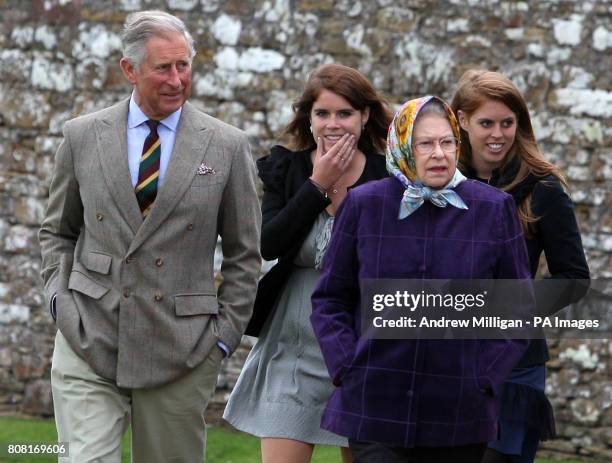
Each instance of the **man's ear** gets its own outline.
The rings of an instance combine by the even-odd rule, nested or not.
[[[120,61],[120,66],[124,75],[128,81],[132,84],[136,84],[136,70],[133,65],[127,58],[123,57]]]
[[[463,130],[467,131],[468,123],[467,117],[464,111],[460,110],[457,111],[458,121],[460,126]]]

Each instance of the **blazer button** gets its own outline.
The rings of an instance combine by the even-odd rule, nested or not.
[[[159,302],[160,301],[163,299],[163,294],[159,292],[156,292],[154,296],[154,300]]]
[[[130,292],[129,288],[124,288],[123,292],[123,296],[126,298],[129,298],[130,296]]]
[[[104,217],[103,214],[99,213],[96,214],[96,218],[98,221],[102,221]]]
[[[194,229],[194,225],[191,223],[187,225],[187,230],[192,231]]]
[[[134,257],[130,256],[128,256],[127,258],[126,256],[125,263],[128,264],[134,261],[135,259]]]
[[[155,260],[155,264],[158,268],[159,267],[163,266],[163,260],[162,258],[158,258]]]

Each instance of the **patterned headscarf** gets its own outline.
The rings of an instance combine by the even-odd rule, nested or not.
[[[406,189],[400,204],[399,220],[407,217],[420,207],[427,200],[439,207],[445,207],[449,204],[460,209],[468,209],[467,205],[453,189],[466,179],[457,168],[453,177],[449,183],[440,189],[433,189],[423,185],[417,176],[416,167],[412,147],[412,135],[416,118],[423,107],[432,100],[439,101],[447,113],[454,137],[460,139],[459,125],[455,116],[451,109],[445,101],[435,96],[426,96],[421,98],[408,101],[402,105],[396,113],[388,131],[386,157],[386,166],[389,173],[400,181]]]

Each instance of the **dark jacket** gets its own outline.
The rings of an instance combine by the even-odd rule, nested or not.
[[[518,207],[530,193],[532,212],[539,219],[535,224],[535,232],[526,240],[531,276],[535,277],[543,251],[550,275],[548,281],[536,281],[534,286],[539,315],[551,315],[583,297],[588,288],[589,271],[584,252],[572,202],[557,178],[552,175],[541,177],[530,174],[509,192]],[[502,169],[494,170],[488,182],[477,177],[475,171],[469,169],[465,172],[466,176],[489,184],[497,188],[509,185],[516,176],[519,168],[518,158],[514,158]],[[543,363],[550,358],[545,340],[531,340],[529,347],[517,367],[526,367]]]
[[[292,269],[294,259],[318,216],[331,202],[307,179],[311,176],[313,167],[310,157],[311,150],[293,152],[278,144],[271,149],[271,154],[262,158],[257,161],[258,173],[263,182],[261,253],[264,259],[269,260],[279,259],[278,263],[260,280],[257,293],[253,315],[245,334],[258,336],[281,290],[288,278]],[[385,157],[377,154],[367,154],[364,170],[354,186],[373,180],[377,180],[388,176],[385,165]]]
[[[312,323],[333,382],[339,386],[329,400],[322,421],[322,428],[359,440],[382,442],[405,447],[427,446],[446,447],[487,441],[496,438],[498,413],[496,397],[509,373],[523,353],[527,343],[522,340],[385,340],[360,338],[360,285],[364,279],[529,279],[528,259],[523,236],[514,203],[510,195],[472,180],[461,183],[455,190],[470,208],[462,210],[450,206],[439,208],[427,202],[405,220],[398,220],[399,203],[405,189],[397,179],[389,178],[352,190],[339,209],[318,285],[312,296],[313,306]]]

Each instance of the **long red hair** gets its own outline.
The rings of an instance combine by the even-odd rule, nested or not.
[[[505,191],[511,190],[526,178],[530,174],[540,177],[552,175],[559,179],[563,186],[568,187],[564,177],[558,168],[545,159],[536,141],[528,108],[520,92],[508,78],[497,72],[482,70],[468,70],[461,77],[451,103],[451,107],[456,114],[461,111],[469,117],[487,100],[494,100],[502,103],[515,113],[517,120],[517,129],[514,143],[502,163],[501,170],[517,157],[519,161],[519,168],[517,174],[508,184],[501,187]],[[532,231],[531,224],[535,223],[539,218],[534,216],[531,210],[531,193],[518,206],[520,219],[526,234],[530,235]],[[461,128],[461,137],[459,169],[472,168],[472,152],[467,132]]]

